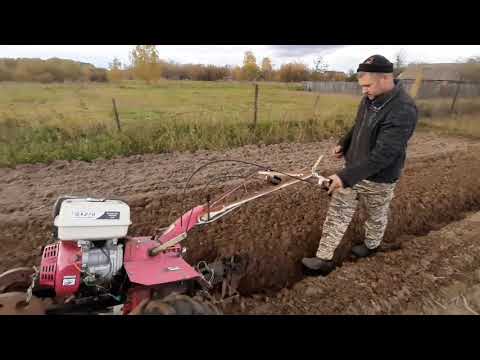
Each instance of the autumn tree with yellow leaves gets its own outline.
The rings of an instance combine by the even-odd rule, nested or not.
[[[160,79],[162,74],[161,62],[155,45],[137,45],[131,52],[130,56],[131,58],[132,69],[134,74],[137,79],[143,80],[149,83]]]
[[[256,58],[253,53],[254,52],[248,51],[246,52],[245,52],[242,70],[243,79],[251,81],[257,79],[260,74],[260,70],[257,64],[256,63]]]

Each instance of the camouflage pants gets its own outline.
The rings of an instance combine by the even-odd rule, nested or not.
[[[394,191],[396,184],[377,183],[367,180],[363,180],[351,188],[337,190],[332,197],[322,231],[322,237],[316,255],[318,257],[325,260],[331,260],[349,225],[357,208],[359,201],[363,201],[366,207],[368,216],[365,226],[365,245],[371,249],[378,247],[382,241],[387,225],[390,203],[394,196]]]

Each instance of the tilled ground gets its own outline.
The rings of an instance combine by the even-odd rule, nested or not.
[[[404,239],[401,250],[378,253],[369,258],[346,262],[326,277],[308,277],[295,284],[292,289],[285,289],[275,294],[257,294],[252,297],[243,298],[241,305],[231,309],[230,313],[251,314],[423,314],[478,314],[480,310],[480,211],[467,215],[465,219],[452,223],[437,231],[432,231],[426,236]]]
[[[0,169],[0,272],[14,266],[34,264],[37,260],[42,246],[49,237],[52,225],[51,210],[56,197],[64,194],[124,198],[131,207],[133,224],[131,228],[131,235],[152,234],[155,229],[169,224],[185,210],[206,200],[204,187],[212,177],[225,174],[244,175],[252,171],[253,167],[218,162],[194,179],[193,186],[187,190],[185,203],[182,209],[183,189],[186,180],[193,170],[211,160],[236,159],[255,162],[281,170],[298,171],[309,168],[319,155],[328,151],[335,144],[332,140],[319,143],[301,144],[282,144],[267,146],[249,146],[225,152],[207,152],[148,155],[97,161],[91,163],[58,161],[48,165],[26,165],[11,169]],[[201,259],[212,260],[221,255],[246,254],[251,258],[247,273],[239,289],[246,295],[267,290],[276,291],[302,281],[300,258],[313,255],[317,246],[329,199],[322,190],[302,183],[245,206],[221,220],[203,229],[194,231],[187,241],[188,257],[193,263]],[[461,218],[465,212],[480,210],[480,143],[470,140],[419,133],[410,142],[406,169],[396,191],[385,241],[409,244],[408,240],[414,235],[425,235],[431,230]],[[362,223],[364,211],[360,209],[336,255],[336,260],[344,265],[340,269],[357,266],[346,261],[351,243],[362,241]],[[327,312],[362,312],[354,290],[349,291],[348,281],[345,285],[346,292],[329,298],[333,307],[320,307]],[[322,174],[329,175],[343,164],[328,156],[322,164]],[[422,257],[402,257],[401,251],[384,256],[398,257],[402,264],[416,265]],[[385,270],[393,280],[401,283],[401,272],[393,265]],[[213,184],[212,191],[217,193],[239,181],[229,180],[220,185]],[[395,289],[396,284],[386,280],[378,282],[377,289]],[[430,247],[437,250],[437,243],[431,242]]]

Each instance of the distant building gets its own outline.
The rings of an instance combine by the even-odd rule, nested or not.
[[[413,64],[408,66],[398,77],[409,89],[413,84],[420,73],[421,75],[422,85],[419,91],[418,98],[453,97],[459,91],[458,95],[462,97],[475,97],[480,96],[480,86],[472,77],[473,73],[468,73],[466,64],[462,63],[438,63],[436,64]],[[459,88],[459,81],[463,84]]]

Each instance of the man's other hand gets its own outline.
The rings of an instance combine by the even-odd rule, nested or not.
[[[342,189],[344,188],[342,180],[341,180],[336,174],[329,177],[332,181],[329,188],[328,193],[328,195],[330,195],[334,192],[340,189]]]
[[[337,158],[341,158],[343,155],[342,147],[339,145],[338,145],[334,147],[332,151],[333,156],[335,156]]]

